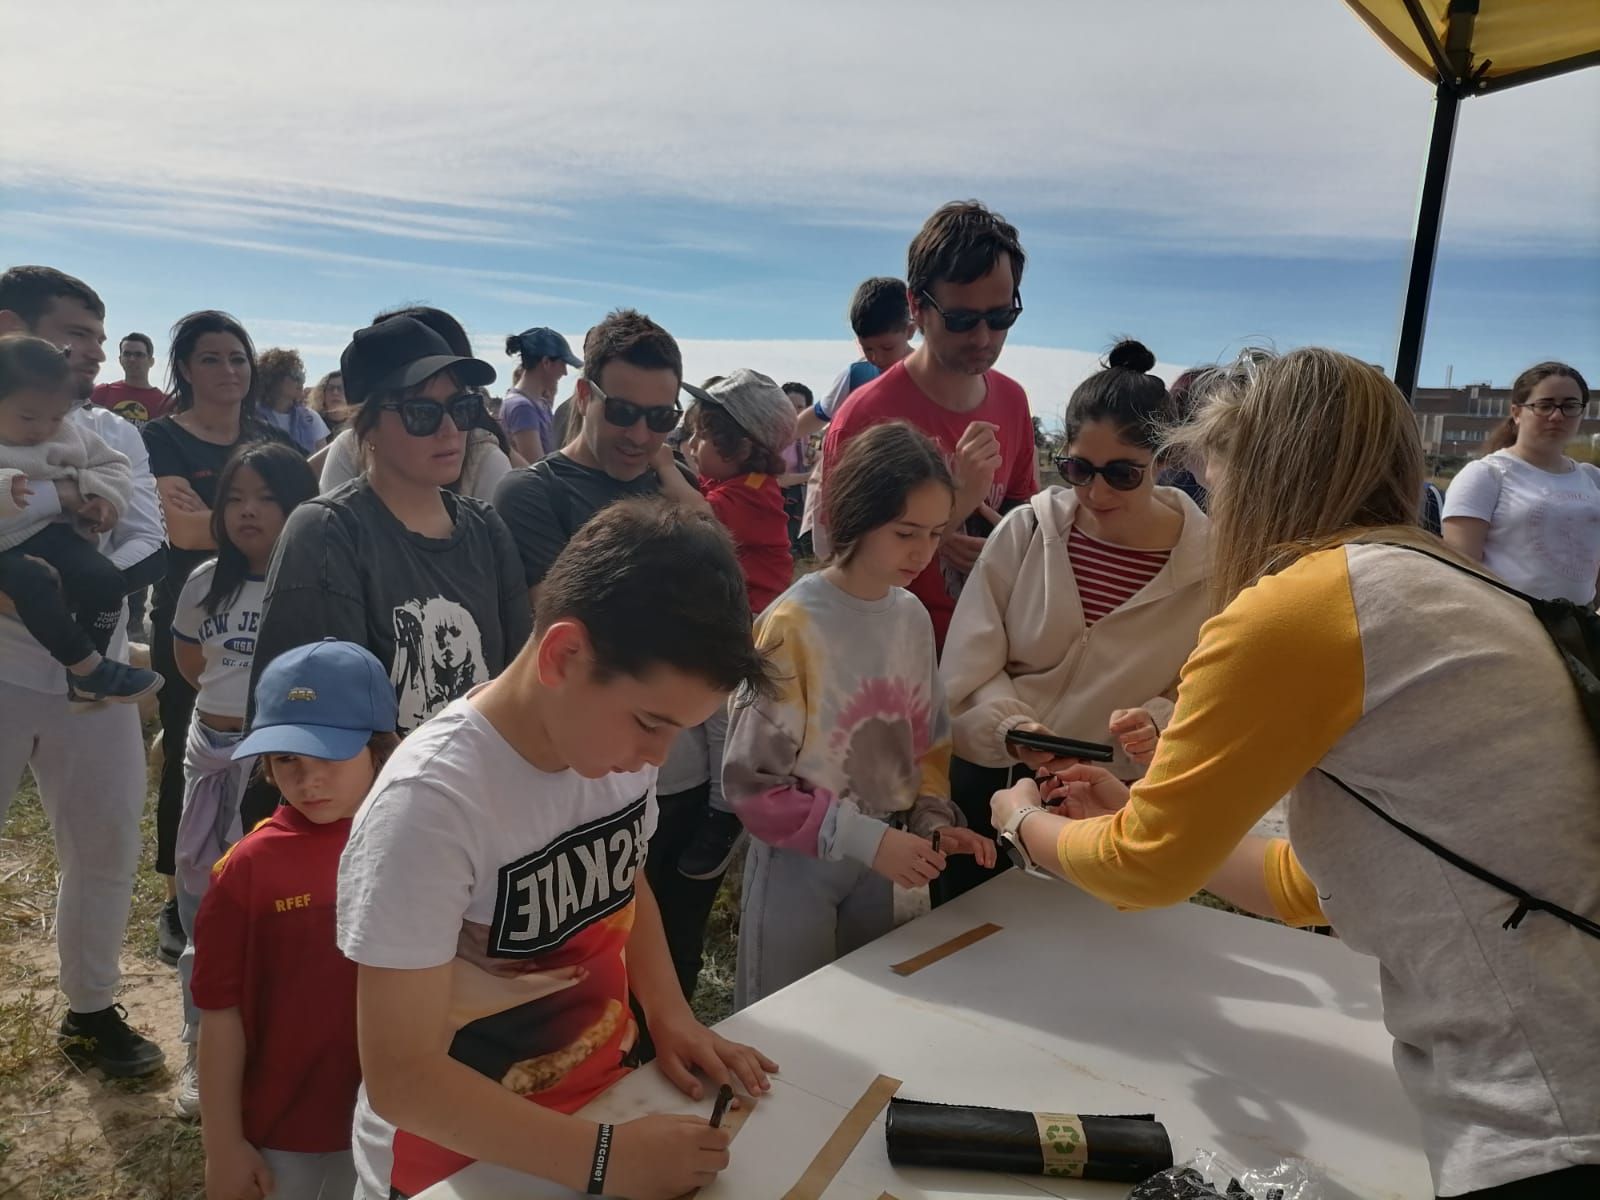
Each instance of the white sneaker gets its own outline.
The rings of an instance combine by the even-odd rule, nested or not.
[[[197,1057],[197,1047],[193,1042],[186,1046],[186,1059],[178,1077],[178,1084],[173,1103],[175,1114],[180,1118],[186,1120],[197,1120],[200,1114],[200,1104]]]

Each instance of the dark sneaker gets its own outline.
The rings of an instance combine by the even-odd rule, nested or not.
[[[701,880],[717,878],[725,873],[745,834],[745,830],[737,815],[711,808],[691,841],[679,856],[678,871],[687,878]]]
[[[96,667],[82,675],[67,672],[69,701],[75,704],[95,704],[100,702],[131,703],[160,690],[165,679],[157,672],[108,659],[103,659]]]
[[[176,898],[167,900],[159,912],[157,922],[158,942],[157,957],[164,964],[175,968],[188,942],[180,920]]]
[[[164,1064],[164,1054],[158,1046],[128,1026],[126,1010],[120,1005],[92,1013],[68,1012],[60,1027],[58,1041],[66,1055],[83,1068],[99,1068],[107,1077],[118,1078],[142,1077],[160,1070]]]

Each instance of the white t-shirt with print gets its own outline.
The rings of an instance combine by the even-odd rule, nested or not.
[[[1448,486],[1442,517],[1477,518],[1490,524],[1484,548],[1484,565],[1512,586],[1531,595],[1547,599],[1565,598],[1579,604],[1594,604],[1600,566],[1600,468],[1586,463],[1572,463],[1573,469],[1557,473],[1542,470],[1504,449],[1466,466]]]
[[[570,771],[544,773],[515,751],[468,699],[458,700],[409,735],[382,771],[354,823],[341,863],[338,893],[338,946],[355,963],[391,969],[424,969],[452,964],[453,1058],[542,1105],[570,1112],[626,1073],[637,1033],[628,1004],[624,951],[633,920],[634,882],[656,823],[655,768],[591,780]],[[363,1090],[357,1104],[353,1142],[363,1195],[414,1194],[465,1165],[465,1160],[415,1136],[400,1133],[373,1112]]]
[[[196,703],[196,710],[213,715],[243,719],[247,712],[250,676],[266,585],[264,576],[247,576],[235,597],[214,614],[208,613],[202,603],[214,579],[216,560],[212,559],[195,568],[181,591],[172,622],[173,638],[200,646],[204,659]]]

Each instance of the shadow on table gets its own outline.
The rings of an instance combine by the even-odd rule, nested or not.
[[[1293,1111],[1317,1112],[1340,1124],[1382,1137],[1416,1123],[1416,1115],[1397,1090],[1392,1066],[1328,1041],[1240,1023],[1237,1010],[1247,1003],[1325,1010],[1368,1021],[1375,1016],[1371,986],[1361,986],[1357,972],[1327,968],[1324,942],[1310,952],[1296,940],[1316,935],[1277,930],[1269,951],[1283,950],[1282,964],[1264,962],[1259,939],[1248,956],[1215,949],[1228,932],[1224,926],[1190,928],[1192,922],[1151,922],[1138,929],[1139,916],[1105,909],[1061,929],[1057,947],[1006,938],[1004,930],[908,978],[897,976],[866,955],[835,964],[915,1004],[937,1006],[964,1020],[1001,1020],[1151,1063],[1181,1062],[1200,1076],[1188,1085],[1192,1101],[1224,1134],[1213,1148],[1255,1164],[1306,1153],[1306,1134]],[[1074,946],[1106,946],[1118,935],[1138,946],[1139,954],[1074,954]],[[1206,922],[1243,922],[1246,918],[1196,908],[1195,915]],[[1040,1054],[1060,1059],[1060,1046],[1040,1043]],[[950,935],[930,934],[930,946]],[[1041,1009],[1041,994],[1054,1001]]]

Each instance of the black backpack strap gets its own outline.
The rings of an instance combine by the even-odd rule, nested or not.
[[[1381,809],[1366,797],[1326,770],[1320,770],[1324,776],[1378,817],[1429,851],[1458,869],[1516,899],[1518,903],[1501,928],[1516,930],[1529,911],[1542,911],[1552,915],[1592,937],[1600,938],[1600,923],[1532,894],[1457,854],[1425,835],[1413,829]]]

